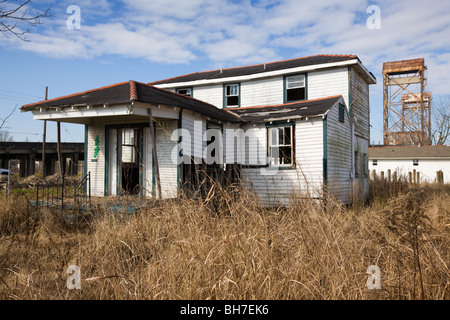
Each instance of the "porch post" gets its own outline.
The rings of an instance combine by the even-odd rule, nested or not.
[[[152,143],[154,165],[155,167],[155,174],[156,182],[158,190],[158,198],[161,199],[161,197],[162,199],[160,178],[158,161],[156,145],[156,140],[153,122],[153,119],[151,109],[149,109],[148,112],[149,115],[150,135]]]

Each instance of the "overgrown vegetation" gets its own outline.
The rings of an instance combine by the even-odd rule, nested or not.
[[[37,211],[30,207],[25,197],[15,194],[8,198],[0,194],[0,299],[449,299],[450,227],[450,186],[401,187],[374,181],[371,186],[371,200],[369,204],[356,204],[350,207],[331,201],[327,202],[326,210],[316,203],[298,199],[293,200],[289,208],[270,209],[260,206],[253,195],[241,190],[238,195],[220,194],[220,203],[211,206],[204,201],[189,199],[166,201],[132,215],[121,215],[106,211],[101,216],[78,219],[63,217],[59,211],[43,208]],[[65,272],[70,264],[81,267],[81,290],[68,290],[65,283],[70,275]],[[365,284],[369,276],[366,272],[371,264],[381,268],[381,289],[369,290]]]

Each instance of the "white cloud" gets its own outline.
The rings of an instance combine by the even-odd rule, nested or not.
[[[370,30],[366,27],[367,7],[374,1],[357,0],[337,1],[333,0],[311,1],[285,0],[234,1],[230,0],[192,0],[188,1],[168,0],[124,0],[114,3],[104,0],[96,2],[85,0],[78,1],[83,17],[82,29],[78,31],[68,30],[65,26],[67,1],[58,5],[62,12],[38,34],[32,35],[32,43],[23,43],[13,40],[1,44],[60,58],[89,58],[112,54],[162,63],[188,63],[200,57],[206,57],[208,65],[234,66],[244,63],[257,63],[292,57],[283,55],[284,50],[296,51],[298,56],[322,53],[357,54],[368,68],[376,74],[380,74],[382,61],[421,57],[425,57],[430,67],[430,84],[444,91],[443,83],[449,83],[448,68],[450,62],[442,58],[450,51],[450,45],[446,39],[450,39],[450,2],[438,1],[394,1],[382,0],[375,2],[381,8],[381,30]],[[439,66],[439,70],[431,70],[431,66]]]

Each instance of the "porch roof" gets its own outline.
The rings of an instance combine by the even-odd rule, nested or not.
[[[92,106],[99,105],[108,106],[118,104],[127,104],[135,102],[149,103],[155,105],[164,105],[178,107],[196,112],[212,118],[218,120],[229,122],[239,122],[243,121],[236,116],[205,102],[146,84],[131,80],[130,81],[118,83],[112,85],[86,91],[56,98],[42,101],[21,106],[21,111],[25,112],[34,110],[40,108],[59,108],[74,106]]]
[[[339,95],[317,99],[301,101],[276,105],[275,105],[235,108],[229,108],[228,111],[235,114],[245,121],[253,123],[256,122],[264,122],[275,120],[301,118],[319,116],[323,116],[337,103],[342,99],[342,96]]]

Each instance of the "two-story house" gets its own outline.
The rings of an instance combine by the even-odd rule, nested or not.
[[[366,198],[368,193],[368,153],[370,130],[369,85],[376,83],[376,79],[362,64],[358,57],[353,55],[319,55],[256,65],[208,71],[189,74],[150,83],[151,85],[201,100],[237,115],[246,122],[241,126],[250,142],[242,146],[241,152],[251,158],[251,152],[268,157],[259,156],[259,162],[255,164],[247,162],[242,171],[245,182],[267,203],[282,201],[286,202],[294,190],[300,190],[300,193],[315,197],[321,197],[323,184],[341,200],[348,202],[354,197]],[[276,164],[280,171],[273,175],[261,175],[259,169]],[[278,160],[271,156],[273,150],[279,150],[280,154]]]
[[[157,196],[166,198],[179,196],[184,185],[200,186],[198,168],[208,170],[212,166],[222,172],[238,168],[243,186],[253,190],[265,205],[287,204],[292,196],[322,199],[325,191],[347,204],[356,198],[364,199],[368,193],[368,179],[367,158],[369,143],[369,86],[377,81],[355,55],[319,55],[257,65],[200,72],[145,84],[131,81],[22,106],[21,111],[32,111],[35,119],[85,124],[86,133],[85,172],[90,172],[92,179],[92,194],[100,196],[118,196],[125,193],[137,194],[143,197]]]

